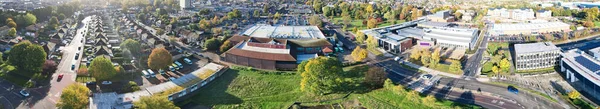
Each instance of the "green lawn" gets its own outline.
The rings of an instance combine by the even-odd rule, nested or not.
[[[199,89],[197,94],[183,102],[179,102],[178,105],[184,105],[188,103],[218,108],[264,108],[268,109],[277,108],[275,109],[287,108],[295,102],[305,102],[301,105],[317,105],[338,103],[350,100],[359,100],[364,107],[369,108],[399,108],[403,109],[412,107],[427,108],[425,105],[417,102],[403,102],[404,95],[394,94],[391,90],[379,89],[362,93],[354,93],[344,99],[342,98],[348,94],[330,94],[322,96],[315,95],[303,92],[300,89],[301,76],[299,74],[287,75],[265,74],[260,74],[256,71],[230,69],[217,79],[206,86]],[[449,108],[458,105],[448,101],[439,101],[436,105],[443,108]],[[365,71],[368,67],[366,66],[356,66],[345,70]],[[323,102],[314,102],[312,101],[332,100]]]
[[[529,92],[530,93],[531,93],[541,96],[554,102],[558,102],[557,100],[553,98],[546,94],[536,91],[533,90],[528,88],[522,88],[512,84],[499,82],[490,82],[488,83],[492,84],[505,87],[512,86],[520,90],[525,90]]]
[[[492,70],[493,65],[494,67],[494,63],[492,62],[485,62],[482,67],[481,74],[482,75],[489,75],[489,73],[493,73]]]
[[[0,67],[2,68],[0,71],[0,78],[4,79],[10,82],[20,86],[25,86],[25,85],[33,75],[33,73],[17,73],[17,71],[15,67],[7,64],[2,64]]]
[[[432,107],[429,107],[419,101],[420,102],[408,102],[408,101],[404,94],[398,94],[391,90],[386,89],[382,88],[382,89],[375,90],[368,93],[354,95],[355,98],[359,100],[364,107],[368,109],[429,109]],[[471,109],[475,108],[476,109],[481,107],[461,104],[459,104],[451,101],[438,99],[434,106],[437,108],[442,109],[446,109],[454,107],[459,107]]]
[[[351,30],[355,27],[357,27],[359,31],[360,30],[367,29],[366,25],[367,24],[363,25],[363,20],[361,19],[354,19],[352,20],[351,20],[350,24],[351,25],[346,28],[346,31],[353,31]],[[382,21],[384,22],[380,22],[377,27],[380,27],[392,25],[394,23],[391,21]],[[342,17],[334,17],[332,21],[337,22],[339,22],[335,24],[342,24],[343,22],[343,21]],[[404,20],[396,20],[396,24],[402,23],[406,21]]]
[[[554,67],[552,67],[548,68],[537,69],[529,70],[519,70],[515,72],[517,73],[545,73],[552,72],[556,71]]]
[[[594,21],[595,28],[596,27],[600,27],[600,21]]]
[[[76,82],[84,83],[87,82],[95,82],[96,81],[95,78],[88,76],[77,76],[76,78]]]

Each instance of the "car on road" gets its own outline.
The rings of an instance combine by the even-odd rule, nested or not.
[[[79,53],[76,53],[75,58],[76,61],[79,57]]]
[[[29,92],[25,91],[26,90],[22,90],[18,92],[22,95],[22,96],[27,97],[30,95]]]
[[[507,89],[509,92],[517,94],[519,93],[519,91],[516,87],[512,86],[508,86]]]
[[[429,79],[433,76],[430,74],[424,74],[420,77],[422,78],[425,79]]]
[[[78,50],[81,50],[81,47],[78,47]]]
[[[59,74],[57,80],[58,81],[59,81],[63,78],[64,74]]]
[[[75,70],[75,66],[74,63],[71,67],[71,70]]]
[[[113,83],[110,81],[102,81],[103,86],[104,85],[109,85]]]

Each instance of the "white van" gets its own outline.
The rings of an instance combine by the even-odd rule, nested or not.
[[[142,71],[142,72],[145,78],[150,78],[150,77],[149,73],[145,70]]]
[[[148,72],[151,76],[152,77],[156,77],[156,73],[155,73],[150,69],[147,70]]]

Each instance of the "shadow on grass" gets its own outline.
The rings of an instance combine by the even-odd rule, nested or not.
[[[217,105],[240,104],[244,102],[242,99],[228,93],[227,90],[232,81],[239,76],[239,70],[229,70],[213,81],[209,83],[205,86],[200,88],[196,91],[191,93],[196,95],[185,98],[185,100],[175,103],[183,109],[191,109],[211,107]]]

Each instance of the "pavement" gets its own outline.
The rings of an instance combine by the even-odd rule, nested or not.
[[[87,29],[86,25],[81,28],[77,29],[76,34],[73,39],[71,43],[65,46],[62,50],[63,54],[62,59],[58,66],[56,73],[53,74],[51,78],[50,84],[49,86],[45,86],[34,88],[29,89],[31,94],[36,94],[26,101],[22,103],[16,108],[21,109],[31,109],[29,108],[38,109],[43,109],[56,108],[56,104],[60,98],[61,93],[64,88],[71,84],[75,83],[76,73],[74,70],[70,70],[74,62],[75,69],[79,69],[79,60],[83,57],[82,52],[84,43],[81,43],[81,40],[85,40],[82,32]],[[59,74],[64,74],[63,79],[57,80]],[[91,17],[87,17],[82,21],[85,23],[91,19]],[[78,60],[75,60],[76,53],[80,53]],[[77,50],[80,46],[82,50]]]
[[[487,31],[482,33],[484,34],[482,38],[483,38],[477,49],[476,53],[474,55],[470,56],[466,63],[463,65],[464,69],[463,72],[464,70],[463,76],[465,77],[476,78],[477,76],[477,72],[479,72],[479,67],[481,67],[481,61],[483,56],[483,52],[487,51],[486,50],[488,39]]]

